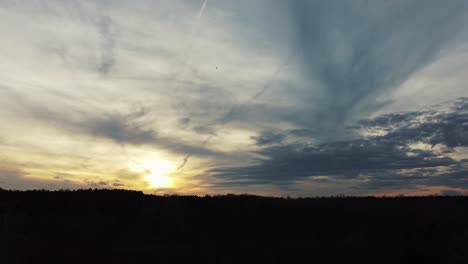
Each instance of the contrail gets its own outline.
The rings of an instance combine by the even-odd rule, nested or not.
[[[173,79],[170,82],[174,83],[175,82],[184,74],[187,68],[191,55],[193,47],[193,43],[198,33],[199,28],[201,19],[202,18],[206,8],[208,1],[209,0],[204,0],[196,18],[196,24],[191,35],[188,46],[182,58],[182,68],[179,72],[175,74]],[[182,164],[176,169],[178,170],[182,169],[186,164],[192,155],[192,153],[191,153],[184,157]],[[202,143],[205,144],[207,143]]]
[[[274,83],[274,79],[287,67],[292,56],[288,56],[286,60],[282,63],[279,66],[276,70],[272,75],[267,83],[258,91],[254,94],[247,100],[243,103],[238,105],[237,109],[247,105],[256,100],[264,94],[267,90],[271,88],[272,84]],[[236,111],[236,106],[233,106],[221,119],[221,129],[229,122],[231,117]],[[184,157],[182,164],[176,169],[179,170],[185,167],[191,157],[192,157],[193,153],[190,153]],[[206,145],[215,135],[211,134],[202,142],[202,146]]]
[[[184,74],[186,70],[190,60],[193,48],[193,45],[199,30],[201,18],[202,18],[206,8],[208,1],[209,0],[204,0],[196,18],[196,23],[190,36],[190,39],[188,43],[188,47],[186,48],[181,61],[182,63],[182,67],[180,71],[175,74],[171,81],[171,82],[175,82],[178,78]]]
[[[204,1],[198,15],[197,20],[198,21],[200,20],[203,15],[205,9],[207,4],[208,0],[204,0]]]
[[[188,162],[191,157],[193,154],[194,153],[191,153],[187,154],[184,158],[182,164],[176,169],[178,170],[182,169]],[[214,135],[213,134],[209,135],[202,143],[202,146],[206,145],[211,139]]]
[[[189,155],[185,156],[182,163],[177,169],[178,170],[182,169],[186,164],[192,155],[193,154],[187,154]]]
[[[230,109],[230,111],[225,114],[221,120],[222,127],[227,123],[230,121],[231,116],[235,113],[237,109],[241,108],[251,103],[261,97],[266,91],[270,89],[277,75],[278,75],[286,68],[289,63],[291,56],[288,56],[286,60],[281,64],[279,66],[276,70],[272,75],[267,83],[258,91],[243,103],[238,105],[236,109],[236,105]]]

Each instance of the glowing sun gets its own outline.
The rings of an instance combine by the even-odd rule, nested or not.
[[[129,166],[133,171],[140,172],[146,174],[145,179],[153,188],[165,188],[172,187],[174,181],[167,175],[174,171],[174,165],[170,162],[166,160],[155,158],[148,158],[150,159],[135,160],[131,161]]]

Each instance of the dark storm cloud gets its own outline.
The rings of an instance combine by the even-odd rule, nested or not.
[[[299,50],[303,74],[309,77],[311,85],[310,90],[319,89],[319,92],[304,92],[302,98],[310,102],[310,111],[301,113],[294,119],[306,127],[319,126],[324,134],[343,132],[342,128],[350,122],[363,117],[372,111],[381,108],[386,102],[378,103],[376,99],[391,89],[396,88],[418,71],[436,60],[441,50],[450,46],[452,40],[465,25],[468,2],[463,0],[438,1],[434,0],[425,1],[316,1],[299,0],[288,2],[296,23]]]
[[[422,184],[453,186],[467,186],[468,176],[466,168],[466,160],[455,160],[450,155],[454,151],[453,146],[467,147],[468,123],[468,112],[458,106],[468,100],[462,97],[454,106],[451,111],[445,112],[430,111],[393,114],[381,116],[371,120],[364,120],[360,122],[364,129],[372,130],[376,129],[386,131],[382,136],[369,136],[355,139],[316,144],[297,143],[268,146],[257,152],[265,158],[257,160],[251,166],[218,168],[211,171],[215,176],[230,182],[248,182],[252,184],[268,181],[274,184],[286,184],[313,176],[325,176],[332,181],[345,179],[366,180],[361,186],[374,189],[386,187],[399,187],[411,185]],[[416,143],[425,143],[438,146],[437,150],[433,148],[423,149],[410,147]]]

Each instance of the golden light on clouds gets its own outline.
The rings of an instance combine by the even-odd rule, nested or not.
[[[175,165],[169,161],[159,158],[152,157],[154,158],[146,158],[139,160],[132,160],[129,164],[130,169],[133,171],[146,174],[144,178],[147,183],[149,183],[152,188],[169,188],[174,187],[174,180],[168,175],[175,171]]]

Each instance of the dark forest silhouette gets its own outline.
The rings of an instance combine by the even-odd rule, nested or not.
[[[145,195],[141,192],[118,190],[36,191],[0,191],[0,263],[234,263],[348,263],[353,260],[365,263],[468,263],[468,197],[446,197],[440,196],[379,198],[369,197],[302,198],[298,199],[261,197],[252,195],[194,196],[161,196]]]

